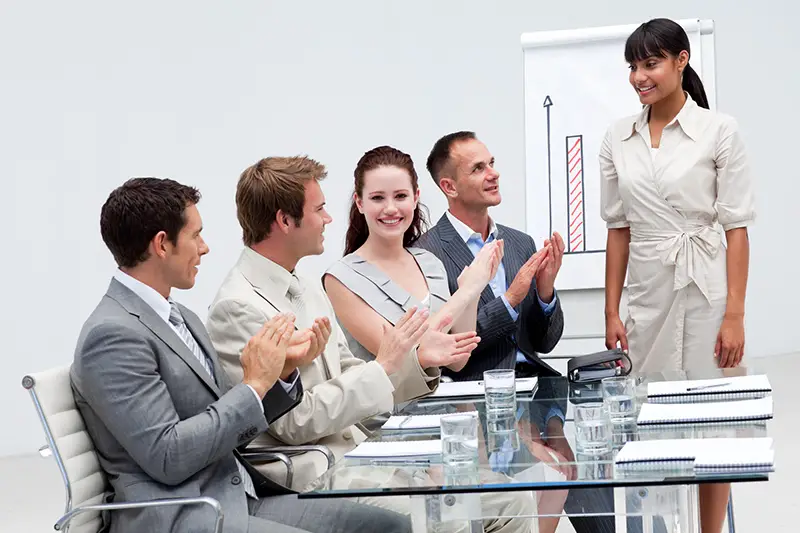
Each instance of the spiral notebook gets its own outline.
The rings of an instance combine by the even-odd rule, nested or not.
[[[753,473],[770,472],[774,470],[774,459],[773,440],[767,437],[762,438],[727,438],[633,441],[625,444],[615,458],[615,464],[623,471],[660,471],[692,469],[695,474],[734,473]]]
[[[771,395],[760,399],[732,401],[678,404],[672,403],[665,404],[653,403],[646,403],[642,405],[637,420],[637,425],[680,424],[721,423],[733,423],[748,422],[771,419],[773,415],[773,401]]]
[[[387,461],[407,462],[413,460],[430,460],[442,455],[442,445],[441,440],[415,440],[413,441],[366,441],[361,443],[354,449],[344,454],[345,458],[366,459],[376,459]]]
[[[772,393],[772,388],[766,375],[748,375],[725,378],[698,380],[672,381],[654,382],[648,383],[647,389],[648,401],[652,403],[692,403],[696,402],[756,399],[768,396]]]
[[[441,382],[435,391],[426,398],[440,398],[463,397],[484,396],[485,392],[483,381],[463,381]],[[538,380],[535,376],[528,378],[519,378],[515,380],[516,392],[522,394],[535,392],[538,384]]]
[[[392,415],[381,428],[384,430],[440,429],[440,420],[443,414],[425,414],[423,415]],[[473,414],[477,416],[477,411],[461,412],[458,414]]]

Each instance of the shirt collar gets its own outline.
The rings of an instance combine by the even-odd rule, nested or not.
[[[287,294],[293,275],[293,274],[281,266],[250,248],[246,247],[243,251],[240,259],[242,270],[248,280],[255,286],[267,290],[276,291],[283,295]]]
[[[114,274],[114,278],[128,288],[154,310],[158,316],[162,318],[165,322],[169,323],[170,312],[171,310],[169,301],[163,297],[160,293],[148,285],[136,279],[123,271],[118,269]]]
[[[688,93],[684,92],[686,99],[684,105],[676,116],[667,126],[677,123],[688,136],[693,140],[697,141],[698,127],[698,115],[701,108],[696,103]],[[623,140],[630,139],[635,133],[639,133],[648,125],[649,119],[650,105],[646,105],[637,116],[629,133]]]
[[[472,230],[472,229],[463,222],[457,218],[447,209],[446,215],[454,228],[465,244],[472,238],[476,236],[483,242],[483,239],[481,234]],[[489,221],[490,226],[489,235],[495,239],[497,239],[497,233],[498,231],[494,221],[493,221],[490,216]]]

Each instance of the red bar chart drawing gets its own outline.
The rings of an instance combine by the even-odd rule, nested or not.
[[[567,216],[568,230],[567,249],[570,253],[586,251],[585,224],[585,195],[583,161],[583,135],[578,135],[566,136],[566,154],[567,162],[566,166],[567,192]]]

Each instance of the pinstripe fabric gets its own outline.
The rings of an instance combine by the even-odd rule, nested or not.
[[[452,372],[443,368],[443,373],[457,380],[482,379],[482,371],[498,368],[515,368],[517,347],[540,371],[540,375],[558,375],[556,371],[539,358],[538,353],[548,353],[555,347],[563,332],[563,313],[559,302],[550,317],[545,316],[538,303],[534,279],[529,293],[515,309],[520,313],[517,322],[513,321],[501,299],[494,297],[490,287],[486,287],[480,297],[477,321],[477,331],[482,340],[465,367],[461,372]],[[474,258],[471,252],[444,214],[434,227],[419,238],[415,245],[429,250],[441,260],[446,270],[451,294],[457,290],[457,277]],[[536,250],[533,239],[525,233],[498,224],[498,238],[505,241],[503,265],[505,269],[507,285],[510,286],[520,268]]]
[[[556,371],[539,358],[537,354],[550,352],[561,338],[564,324],[563,312],[559,302],[549,318],[545,316],[538,302],[534,280],[528,295],[515,309],[520,313],[516,323],[511,318],[502,300],[494,297],[490,287],[486,287],[480,297],[477,322],[477,331],[482,340],[462,372],[454,373],[443,369],[442,373],[456,380],[482,379],[483,371],[495,368],[514,368],[516,364],[516,351],[518,347],[532,364],[540,369],[539,375],[559,375]],[[429,250],[441,260],[445,267],[451,294],[457,290],[457,276],[475,257],[444,214],[434,227],[424,234],[414,245]],[[498,238],[505,241],[503,262],[508,287],[521,267],[536,250],[533,239],[523,232],[498,224]],[[571,489],[564,507],[568,514],[578,514],[585,512],[614,512],[613,489]],[[615,533],[615,520],[613,516],[571,516],[570,520],[577,533]],[[629,533],[641,533],[642,527],[640,519],[627,519]],[[655,530],[663,533],[665,524],[657,522]]]

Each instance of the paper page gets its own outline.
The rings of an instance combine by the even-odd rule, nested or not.
[[[436,390],[427,398],[434,397],[450,397],[473,396],[483,396],[485,393],[483,380],[479,381],[463,381],[441,382]],[[529,393],[535,390],[539,380],[535,377],[523,378],[516,379],[516,391],[519,393]]]
[[[770,392],[772,388],[766,375],[749,375],[747,376],[738,376],[727,378],[722,378],[699,380],[668,381],[648,383],[648,397],[653,397],[665,395],[684,395],[717,394],[732,392],[765,391]]]
[[[719,402],[695,403],[684,404],[668,403],[663,404],[655,403],[646,403],[642,406],[637,420],[637,424],[674,423],[723,422],[730,421],[766,420],[773,417],[773,404],[772,397],[768,396],[760,399]]]
[[[614,459],[617,464],[671,462],[692,462],[696,468],[705,468],[754,465],[772,465],[774,455],[772,438],[763,437],[759,438],[724,438],[702,439],[677,439],[634,441],[626,443]]]
[[[440,426],[440,420],[443,414],[431,414],[427,415],[392,415],[381,428],[386,430],[417,429],[438,429]],[[460,413],[457,414],[473,414],[477,416],[477,411],[472,411]]]
[[[371,441],[363,442],[354,449],[349,452],[345,453],[345,457],[352,458],[365,458],[398,459],[420,457],[428,457],[441,455],[442,451],[442,445],[441,440],[434,440],[394,441]]]

